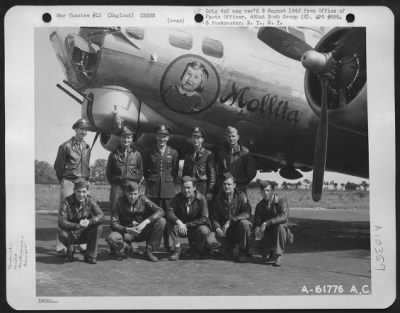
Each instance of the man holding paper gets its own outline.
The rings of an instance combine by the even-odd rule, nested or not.
[[[71,262],[74,261],[74,245],[77,244],[87,243],[87,248],[84,259],[85,262],[91,264],[96,264],[97,262],[98,241],[99,241],[102,229],[101,225],[104,215],[97,203],[88,193],[89,186],[88,181],[82,178],[78,178],[74,184],[74,194],[67,196],[63,202],[59,211],[59,217],[58,221],[59,227],[58,235],[61,243],[62,243],[67,247],[66,260]]]

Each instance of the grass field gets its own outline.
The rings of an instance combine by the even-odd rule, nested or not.
[[[321,200],[318,202],[314,202],[311,197],[311,190],[277,190],[278,194],[286,196],[288,200],[290,208],[315,208],[338,209],[369,209],[369,191],[324,191]],[[55,211],[57,210],[59,195],[59,185],[43,185],[37,184],[35,189],[36,205],[36,210]],[[108,185],[92,185],[90,188],[90,193],[98,202],[103,209],[108,209],[109,194],[110,186]],[[253,188],[248,191],[249,200],[253,210],[254,210],[257,203],[262,198],[258,188]]]

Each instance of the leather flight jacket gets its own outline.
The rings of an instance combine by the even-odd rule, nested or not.
[[[182,176],[188,176],[192,177],[196,180],[197,184],[205,182],[207,185],[206,192],[213,192],[216,182],[216,169],[215,164],[214,157],[212,152],[202,147],[197,155],[196,155],[194,150],[187,154],[186,154],[185,158],[182,172]]]
[[[142,158],[141,153],[131,146],[127,149],[125,157],[125,151],[121,145],[117,149],[110,154],[108,159],[106,171],[106,176],[110,184],[123,184],[127,181],[134,181],[139,183],[143,176],[143,169]]]
[[[59,147],[56,159],[54,164],[54,168],[56,172],[57,177],[60,182],[63,178],[74,181],[75,180],[82,177],[82,178],[89,179],[90,175],[90,169],[89,165],[90,159],[90,147],[85,141],[79,142],[73,137],[61,145]]]

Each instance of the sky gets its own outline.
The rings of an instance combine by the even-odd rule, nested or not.
[[[60,65],[53,51],[49,38],[49,29],[45,28],[37,28],[35,34],[35,144],[35,159],[53,164],[57,154],[58,146],[69,139],[74,135],[73,124],[77,119],[81,117],[81,105],[71,98],[56,87],[56,83],[61,83],[65,77]],[[326,172],[323,180],[328,181],[334,180],[337,184],[349,182],[359,183],[367,179],[330,172]],[[91,164],[97,159],[108,159],[109,152],[102,147],[98,140],[92,151]],[[257,178],[268,179],[281,183],[284,179],[277,173],[266,173],[258,174]],[[89,132],[85,140],[91,145],[96,134]],[[312,181],[312,172],[307,172],[300,180],[308,179]],[[292,180],[293,184],[299,180]]]

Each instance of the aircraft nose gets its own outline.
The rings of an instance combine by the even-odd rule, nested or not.
[[[97,52],[101,49],[95,45],[89,43],[77,34],[80,29],[66,28],[51,29],[50,36],[50,40],[56,55],[68,81],[75,87],[79,89],[87,86],[93,75],[93,69],[97,62]]]

